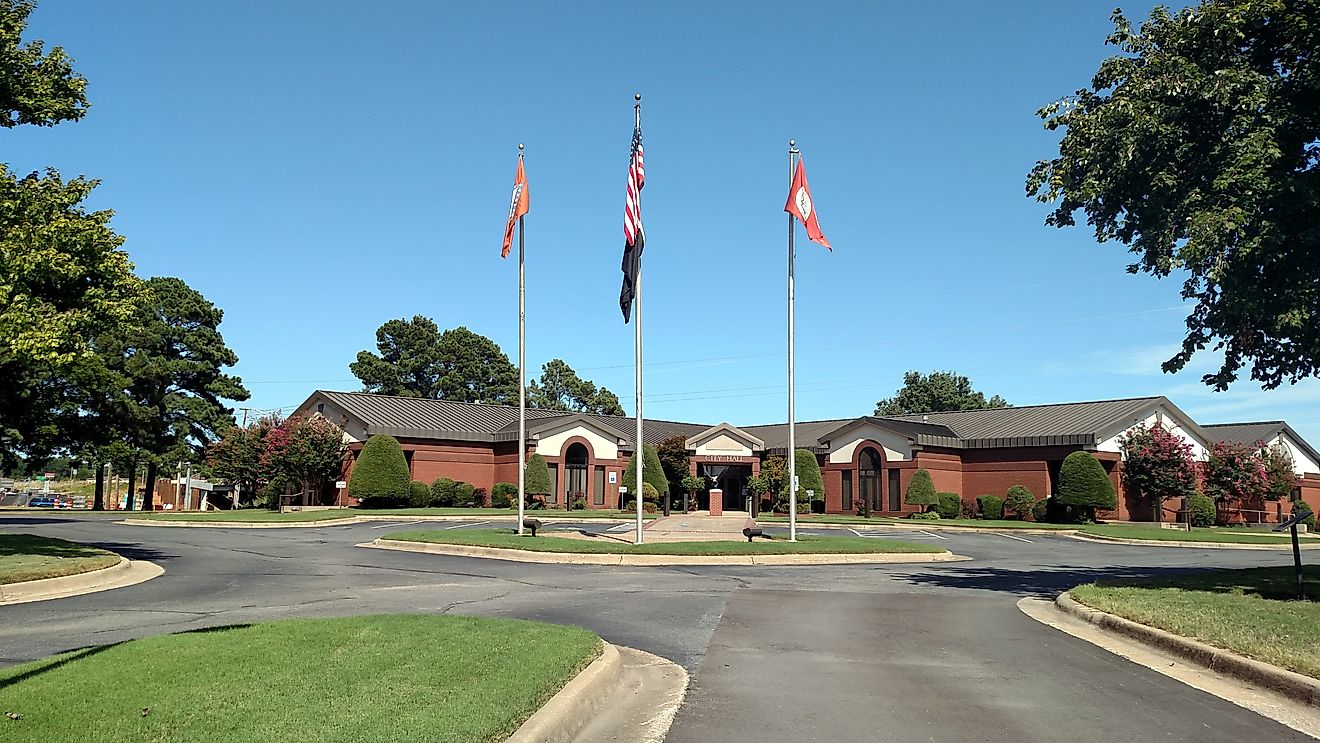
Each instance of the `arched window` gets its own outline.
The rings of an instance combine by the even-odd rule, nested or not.
[[[880,477],[882,462],[880,455],[873,447],[866,447],[861,453],[859,458],[858,489],[859,495],[867,504],[871,511],[884,511],[884,503],[880,485],[881,481]]]
[[[574,500],[581,498],[586,501],[588,494],[588,469],[589,453],[586,447],[580,442],[575,442],[566,449],[564,460],[566,485],[565,498],[565,506],[571,506]]]

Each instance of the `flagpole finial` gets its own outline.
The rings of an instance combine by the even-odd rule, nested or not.
[[[639,102],[641,98],[641,94],[636,92],[634,96],[635,100]]]
[[[789,142],[789,146],[793,148],[796,144],[796,143],[795,139],[790,139]]]
[[[519,143],[518,146],[520,153],[522,152],[524,148],[524,144],[523,143]]]

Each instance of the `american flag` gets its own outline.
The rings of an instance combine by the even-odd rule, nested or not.
[[[631,147],[624,221],[625,246],[622,263],[623,279],[620,300],[620,304],[625,323],[629,322],[633,300],[635,296],[635,281],[640,268],[640,261],[644,246],[644,229],[642,225],[639,196],[645,182],[642,136],[639,123],[634,130]]]

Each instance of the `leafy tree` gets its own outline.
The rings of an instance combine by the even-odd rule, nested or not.
[[[623,415],[624,411],[617,396],[606,388],[597,388],[594,383],[581,379],[572,368],[560,359],[554,359],[543,365],[539,383],[533,379],[528,390],[528,407],[548,410],[571,411],[608,415]]]
[[[686,445],[686,437],[679,435],[667,439],[661,442],[656,449],[660,464],[673,494],[681,496],[683,492],[688,492],[692,490],[682,483],[690,476],[690,458]],[[696,487],[704,487],[704,484]]]
[[[767,493],[776,501],[787,494],[788,480],[788,473],[787,458],[779,455],[767,456],[760,466],[760,475],[766,478]]]
[[[1027,487],[1020,485],[1014,485],[1007,489],[1003,504],[1003,508],[1006,516],[1010,515],[1021,520],[1025,520],[1027,516],[1031,514],[1036,501],[1034,494]]]
[[[378,434],[370,437],[361,450],[352,469],[348,485],[349,495],[356,498],[365,505],[376,507],[390,507],[406,502],[410,494],[411,480],[407,462],[399,442],[391,436]]]
[[[63,121],[79,120],[85,115],[88,104],[85,94],[87,80],[72,69],[72,61],[59,45],[44,53],[44,41],[34,39],[25,45],[19,44],[29,16],[35,5],[34,0],[0,0],[0,127],[11,128],[20,125],[52,126]]]
[[[1009,403],[997,395],[987,399],[983,393],[972,389],[972,384],[968,377],[951,372],[933,371],[928,376],[916,371],[909,371],[904,374],[904,383],[894,397],[881,400],[876,404],[875,416],[890,416],[920,413],[1009,407]]]
[[[503,404],[518,400],[518,371],[495,342],[464,327],[439,332],[434,320],[418,315],[409,320],[399,319],[387,321],[376,332],[378,354],[361,350],[349,370],[362,381],[366,390],[373,393],[472,402]]]
[[[1266,500],[1276,501],[1290,498],[1297,479],[1294,460],[1287,446],[1281,441],[1276,441],[1271,447],[1260,443],[1259,456],[1265,471],[1267,485],[1265,495]]]
[[[1227,512],[1236,504],[1248,504],[1265,496],[1269,486],[1265,468],[1255,447],[1229,442],[1220,442],[1211,446],[1207,453],[1203,469],[1204,490],[1206,495],[1214,499],[1219,513],[1218,518],[1221,523],[1227,520]]]
[[[539,454],[532,454],[525,465],[524,482],[524,488],[526,495],[531,496],[537,495],[542,496],[549,496],[553,491],[553,485],[548,466],[544,458]]]
[[[1111,16],[1116,28],[1106,41],[1121,53],[1103,61],[1089,86],[1038,111],[1048,131],[1063,131],[1058,158],[1038,162],[1027,178],[1026,193],[1054,206],[1045,224],[1072,227],[1076,211],[1083,211],[1099,242],[1118,241],[1138,257],[1127,271],[1184,278],[1182,297],[1193,302],[1181,350],[1161,366],[1166,373],[1182,370],[1195,353],[1212,344],[1224,353],[1220,371],[1202,377],[1205,384],[1225,390],[1245,365],[1265,389],[1315,374],[1320,361],[1320,294],[1314,290],[1320,279],[1320,157],[1320,114],[1315,85],[1320,76],[1320,13],[1314,0],[1206,0],[1175,12],[1158,5],[1138,29],[1118,10]]]
[[[281,478],[298,486],[305,505],[319,503],[326,490],[326,486],[338,478],[342,472],[345,451],[344,432],[339,427],[322,417],[316,416],[311,417],[293,416],[267,432],[261,462],[269,480]]]
[[[706,488],[706,479],[700,475],[685,474],[680,481],[685,495],[690,496],[689,506],[696,501],[696,491]],[[758,497],[765,493],[765,482],[763,476],[758,475],[748,479],[748,489]]]
[[[271,430],[281,425],[282,421],[276,417],[264,417],[243,427],[234,426],[223,433],[218,441],[207,447],[206,460],[216,476],[237,486],[239,490],[234,502],[235,508],[243,496],[253,499],[270,480],[272,473],[262,463],[262,457],[266,450],[266,437]]]
[[[1197,491],[1197,475],[1191,444],[1157,423],[1148,428],[1142,423],[1119,437],[1118,442],[1123,458],[1123,481],[1128,491],[1153,501],[1157,521],[1162,520],[1163,502],[1169,498],[1184,498]]]
[[[662,468],[655,447],[644,443],[643,448],[644,465],[643,472],[643,483],[648,483],[659,493],[664,493],[669,491],[668,481]],[[625,471],[622,484],[628,487],[630,492],[634,492],[636,485],[636,452],[634,452]]]
[[[930,474],[925,468],[920,468],[914,474],[908,485],[904,500],[905,504],[910,505],[922,506],[924,512],[928,507],[938,505],[938,496]]]
[[[807,491],[813,491],[813,499],[824,500],[825,492],[821,471],[815,454],[807,449],[797,449],[795,453],[796,463],[796,472],[799,482],[798,500],[808,499]]]
[[[1078,509],[1089,518],[1093,518],[1095,509],[1113,510],[1117,505],[1116,494],[1112,483],[1100,462],[1091,453],[1084,451],[1074,451],[1065,458],[1060,468],[1060,479],[1056,499],[1060,505]]]
[[[223,368],[237,364],[237,355],[226,346],[218,328],[224,313],[196,291],[177,278],[153,278],[148,280],[138,306],[137,323],[99,336],[95,345],[105,368],[118,380],[113,393],[97,405],[121,424],[129,442],[143,451],[148,467],[143,508],[150,511],[156,472],[159,463],[198,458],[195,454],[233,425],[232,411],[221,400],[246,400],[250,396],[239,378],[224,373]]]

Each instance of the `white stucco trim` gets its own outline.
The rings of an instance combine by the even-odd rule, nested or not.
[[[837,442],[832,440],[828,456],[829,463],[842,464],[850,463],[853,459],[857,448],[863,441],[870,440],[880,444],[884,451],[884,455],[887,461],[904,461],[912,459],[911,445],[907,438],[873,425],[860,427],[856,432],[847,435]]]
[[[1117,453],[1121,453],[1118,438],[1142,423],[1149,428],[1158,422],[1167,430],[1191,445],[1192,459],[1199,461],[1204,459],[1209,443],[1193,432],[1195,423],[1162,404],[1157,406],[1141,419],[1132,422],[1120,430],[1112,433],[1097,444],[1096,450]]]
[[[588,442],[595,459],[617,459],[619,447],[617,437],[607,437],[596,431],[585,426],[577,425],[562,430],[547,436],[543,435],[536,443],[536,452],[544,456],[558,457],[562,454],[565,444],[574,437],[580,437]]]

